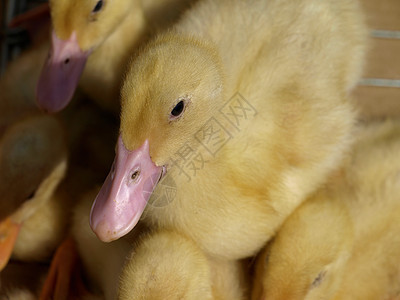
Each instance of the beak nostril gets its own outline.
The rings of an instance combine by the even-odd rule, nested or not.
[[[70,61],[70,59],[68,57],[64,62],[64,64],[68,64]]]
[[[132,173],[131,178],[133,181],[137,180],[140,174],[140,170],[136,170]]]

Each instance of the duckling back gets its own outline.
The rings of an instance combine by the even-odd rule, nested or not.
[[[324,88],[330,87],[330,91],[346,92],[357,83],[363,68],[367,34],[363,15],[358,1],[348,0],[316,2],[312,0],[292,1],[261,1],[241,2],[221,1],[215,2],[206,0],[199,3],[186,13],[174,29],[181,33],[203,38],[215,44],[220,55],[228,78],[228,84],[232,83],[232,90],[228,90],[228,97],[239,91],[244,93],[243,88],[256,95],[270,91],[271,87],[278,88],[282,85],[281,76],[284,75],[288,80],[297,75],[305,76],[304,80],[309,86]],[[278,81],[279,85],[273,84]]]
[[[351,257],[346,265],[341,285],[334,299],[395,299],[400,294],[400,268],[397,264],[400,260],[400,226],[398,220],[400,213],[400,160],[398,154],[400,150],[400,120],[388,120],[381,124],[377,123],[368,126],[362,133],[356,145],[355,154],[353,158],[351,171],[346,175],[349,183],[349,190],[354,190],[354,196],[345,200],[353,219],[355,236]]]
[[[304,202],[294,213],[289,216],[276,235],[259,254],[255,263],[255,270],[252,289],[252,299],[256,300],[263,299],[299,299],[321,299],[312,297],[315,292],[329,299],[335,292],[341,277],[343,268],[351,252],[353,237],[352,222],[346,207],[342,202],[324,191],[320,191],[314,196]],[[331,280],[329,286],[320,283],[325,280]]]
[[[359,126],[354,151],[345,160],[342,171],[332,176],[322,188],[295,211],[283,225],[269,246],[263,251],[258,260],[252,299],[260,299],[262,295],[268,299],[295,299],[370,299],[391,299],[399,293],[400,287],[399,283],[400,269],[397,263],[400,258],[400,226],[397,221],[400,211],[399,180],[400,161],[397,154],[400,149],[400,123],[397,119]],[[308,213],[314,208],[312,216]]]

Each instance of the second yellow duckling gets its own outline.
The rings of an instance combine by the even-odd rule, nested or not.
[[[360,133],[353,152],[344,170],[327,183],[325,187],[300,207],[284,224],[270,245],[263,251],[258,260],[252,299],[322,299],[353,300],[397,299],[400,295],[400,224],[398,220],[400,212],[400,121],[389,120],[385,122],[367,125]]]
[[[56,112],[62,110],[70,101],[79,82],[81,89],[104,108],[118,114],[119,110],[119,96],[120,86],[129,58],[143,41],[148,38],[153,28],[163,26],[163,30],[171,22],[177,19],[181,11],[193,1],[183,0],[166,1],[118,0],[109,1],[101,0],[50,0],[50,9],[53,28],[51,36],[51,48],[40,77],[37,87],[37,100],[39,107],[50,112]],[[162,10],[164,15],[155,14],[154,10]]]
[[[119,300],[126,300],[134,299],[147,300],[180,299],[193,300],[201,299],[208,300],[234,300],[247,299],[246,290],[244,268],[241,262],[211,259],[191,240],[177,233],[163,230],[158,232],[153,232],[141,238],[139,244],[135,247],[127,261],[120,277]]]
[[[56,189],[65,175],[67,166],[67,154],[66,145],[60,124],[52,117],[41,114],[35,114],[28,116],[22,117],[20,121],[7,128],[0,141],[0,189],[2,196],[0,203],[0,215],[3,238],[0,247],[0,268],[3,268],[12,252],[15,258],[26,260],[43,260],[49,257],[62,237],[65,227],[64,218],[60,217],[65,213],[62,205],[55,194]]]

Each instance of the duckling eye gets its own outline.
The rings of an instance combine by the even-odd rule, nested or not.
[[[101,9],[103,5],[103,0],[99,0],[96,4],[92,12],[95,13],[101,10]]]
[[[171,114],[172,119],[179,117],[182,113],[184,109],[185,105],[185,103],[182,99],[181,102],[180,100],[172,110],[170,114]]]

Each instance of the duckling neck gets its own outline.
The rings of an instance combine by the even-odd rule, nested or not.
[[[120,84],[127,63],[135,48],[143,41],[146,36],[147,30],[146,21],[140,0],[132,4],[130,13],[128,13],[116,30],[108,37],[90,57],[86,66],[80,82],[80,86],[84,92],[94,99],[104,108],[111,111],[118,112],[119,103],[118,99]]]

